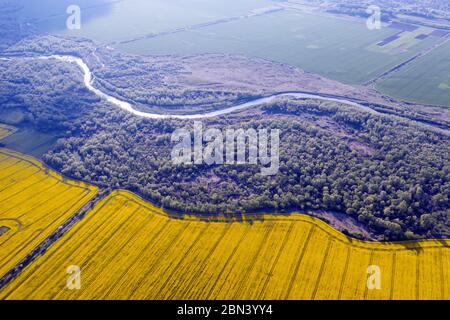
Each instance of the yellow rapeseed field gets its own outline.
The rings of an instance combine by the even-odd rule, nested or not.
[[[450,240],[395,243],[372,243],[350,239],[316,218],[299,214],[280,216],[271,215],[249,216],[239,221],[230,221],[223,218],[212,221],[191,217],[171,217],[158,208],[125,191],[115,191],[103,200],[49,249],[13,281],[0,291],[0,299],[427,299],[450,299]],[[68,266],[77,266],[81,269],[79,290],[67,288]],[[54,199],[48,205],[55,205],[59,200]]]
[[[0,278],[21,261],[70,217],[96,194],[96,188],[81,183],[65,180],[59,175],[43,167],[41,163],[31,158],[6,149],[0,149],[0,228],[7,231],[0,233]]]

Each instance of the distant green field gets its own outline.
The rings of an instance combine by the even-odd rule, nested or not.
[[[356,84],[361,84],[379,75],[401,62],[413,56],[420,50],[433,44],[438,39],[433,37],[417,42],[410,47],[395,53],[375,49],[376,44],[400,31],[386,27],[375,31],[368,30],[364,22],[356,22],[291,11],[283,11],[261,16],[259,16],[207,27],[196,30],[186,31],[164,36],[142,40],[118,46],[119,49],[136,54],[192,54],[209,52],[214,53],[233,53],[264,58],[297,66],[307,71],[313,72],[345,83]]]
[[[30,19],[37,19],[38,30],[48,32],[54,32],[62,34],[82,36],[102,42],[112,42],[131,38],[154,32],[160,32],[237,15],[241,15],[258,8],[270,6],[275,3],[270,0],[244,0],[234,1],[231,5],[229,0],[169,0],[128,0],[124,1],[104,0],[80,0],[76,1],[70,0],[39,0],[43,4],[39,6],[26,0],[22,0],[24,7],[21,13],[23,18]],[[78,4],[81,8],[81,30],[66,30],[66,24],[67,15],[66,8],[72,4]]]
[[[450,43],[447,43],[429,54],[418,59],[398,72],[393,74],[388,78],[379,83],[377,88],[383,92],[394,97],[402,100],[420,103],[450,106]]]
[[[19,130],[13,134],[7,137],[0,141],[0,145],[7,148],[23,153],[39,158],[40,158],[48,151],[54,147],[59,137],[57,135],[49,133],[44,133],[31,128],[19,128]]]
[[[415,37],[428,35],[434,30],[424,27],[401,33],[391,41],[385,40],[399,33],[399,29],[384,27],[380,30],[368,30],[363,20],[358,22],[317,14],[312,15],[298,11],[284,10],[263,15],[240,19],[152,38],[114,45],[120,50],[136,54],[185,54],[222,53],[241,54],[289,64],[347,84],[362,84],[375,78],[398,64],[407,60],[426,48],[430,47],[442,39],[432,36],[419,39]],[[128,0],[124,1],[108,0],[80,0],[76,2],[82,9],[82,28],[78,31],[66,30],[67,8],[73,0],[40,0],[40,6],[27,0],[17,0],[23,4],[23,9],[19,12],[20,20],[25,23],[30,22],[43,32],[82,36],[104,43],[119,42],[150,34],[171,31],[181,28],[226,18],[246,15],[253,10],[273,6],[278,2],[274,0],[243,0],[230,2],[229,0],[191,0],[187,6],[185,0]],[[378,85],[380,91],[397,98],[429,104],[450,105],[449,61],[445,58],[449,56],[450,44],[413,63],[400,72],[395,74]],[[386,45],[377,45],[384,40]]]

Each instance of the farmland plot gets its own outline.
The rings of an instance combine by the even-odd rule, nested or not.
[[[17,130],[13,127],[7,125],[1,124],[0,125],[0,140],[3,139],[8,136],[14,133]]]
[[[395,98],[412,102],[445,106],[450,107],[450,62],[449,58],[450,50],[450,42],[446,43],[432,52],[418,59],[413,63],[407,66],[378,83],[377,88],[383,92]]]
[[[0,227],[2,231],[0,237],[0,277],[4,275],[21,261],[70,217],[90,199],[96,194],[96,188],[85,184],[67,180],[55,173],[47,169],[39,162],[31,158],[6,149],[0,149]]]
[[[115,191],[96,205],[89,213],[11,283],[0,291],[0,298],[7,299],[297,299],[449,299],[450,240],[395,243],[371,243],[348,238],[320,220],[300,214],[285,216],[266,215],[245,217],[239,220],[196,218],[189,216],[170,216],[160,209],[125,191]],[[68,290],[67,285],[67,268],[74,265],[81,269],[80,290]],[[368,266],[379,268],[379,288],[368,287]]]
[[[423,50],[437,43],[441,39],[431,36],[422,40],[414,39],[415,33],[405,32],[400,39],[385,47],[376,45],[385,39],[399,33],[398,29],[384,27],[380,30],[368,30],[364,22],[347,21],[325,16],[286,10],[265,15],[205,27],[200,29],[184,31],[117,45],[116,48],[134,54],[195,54],[210,53],[241,54],[251,57],[257,57],[288,64],[347,84],[362,84],[377,77],[398,64],[411,58]]]

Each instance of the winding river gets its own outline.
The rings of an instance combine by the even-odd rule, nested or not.
[[[78,65],[83,72],[84,76],[84,83],[88,90],[110,103],[128,112],[140,117],[155,119],[166,119],[170,118],[183,119],[202,119],[215,117],[228,114],[245,109],[258,106],[265,103],[269,103],[280,97],[290,97],[304,99],[315,99],[325,101],[333,101],[363,109],[369,112],[379,113],[368,107],[349,100],[324,96],[324,95],[304,93],[305,92],[293,92],[276,94],[266,97],[257,99],[244,103],[218,110],[206,113],[202,113],[183,115],[159,114],[139,111],[129,103],[118,99],[94,87],[94,79],[91,71],[87,64],[80,58],[68,55],[49,55],[51,56],[27,57],[6,57],[0,58],[0,60],[10,60],[19,58],[33,60],[31,59],[48,60],[53,59],[69,63],[74,63]]]
[[[218,110],[209,112],[183,115],[177,114],[162,114],[139,111],[130,103],[119,99],[104,92],[94,86],[94,77],[89,67],[81,58],[70,55],[50,55],[48,56],[39,56],[35,57],[23,56],[16,56],[0,57],[0,61],[9,61],[15,59],[38,60],[49,60],[53,59],[69,63],[76,64],[83,72],[84,83],[87,89],[111,104],[139,117],[154,119],[167,119],[171,118],[188,120],[193,119],[202,119],[211,118],[236,112],[241,110],[259,106],[263,104],[272,102],[281,97],[288,97],[302,99],[311,99],[335,102],[358,108],[370,113],[380,115],[387,115],[392,119],[407,120],[411,123],[429,128],[437,131],[446,135],[450,135],[448,128],[423,121],[414,120],[407,117],[380,112],[358,102],[350,98],[324,94],[317,94],[298,91],[274,94],[267,97],[257,99],[244,103]]]

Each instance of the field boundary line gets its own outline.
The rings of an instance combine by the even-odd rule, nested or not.
[[[95,185],[85,183],[85,182],[66,177],[57,172],[53,169],[47,166],[42,162],[34,158],[6,148],[0,148],[0,153],[30,164],[44,171],[46,175],[47,175],[61,181],[63,183],[70,185],[74,187],[87,189],[94,190],[98,191],[98,187],[94,186]]]
[[[82,264],[78,266],[80,266],[81,270],[86,270],[85,268],[89,263],[94,256],[105,246],[110,242],[112,237],[124,226],[131,223],[130,219],[125,219],[125,220],[118,224],[118,226],[111,232],[112,236],[104,239],[97,245],[95,246],[94,250],[90,251],[89,250],[88,256],[84,259]],[[55,298],[60,292],[56,292],[51,296],[50,300],[54,300]],[[130,214],[134,214],[140,210],[140,206],[134,210]],[[112,221],[110,220],[105,220],[105,223]],[[108,260],[113,260],[114,256],[113,257]],[[97,227],[94,231],[98,231]],[[91,236],[91,233],[89,233],[88,236]],[[116,210],[119,211],[120,209]]]
[[[147,277],[161,262],[156,260],[139,280],[137,285],[133,286],[133,288],[128,296],[126,300],[128,300],[137,293],[143,282]],[[161,255],[165,255],[165,254],[179,239],[186,231],[190,225],[190,223],[187,223],[186,225],[182,227],[180,231],[178,231],[171,241],[170,241],[162,251]]]
[[[347,250],[346,261],[343,274],[341,278],[341,281],[338,295],[337,300],[341,300],[343,292],[343,288],[346,283],[348,272],[348,270],[350,259],[352,248],[351,246],[347,246]]]
[[[300,268],[300,266],[308,246],[310,239],[315,232],[316,228],[313,225],[308,231],[308,235],[304,242],[302,246],[301,252],[299,256],[293,271],[292,277],[291,278],[285,295],[284,300],[289,300],[289,296],[292,290]]]
[[[203,232],[209,227],[205,225],[189,246],[189,247],[178,262],[174,268],[171,268],[172,271],[169,270],[170,274],[169,275],[166,279],[163,286],[165,287],[169,283],[171,279],[175,274],[177,272],[180,265],[194,247],[197,243],[197,241],[203,236]],[[154,284],[155,284],[155,280],[153,282],[149,284],[150,290],[151,291]]]
[[[64,221],[61,226],[57,227],[55,231],[45,239],[30,253],[13,268],[0,278],[0,290],[5,289],[9,283],[17,284],[14,289],[11,289],[4,299],[8,297],[24,282],[29,278],[27,277],[21,282],[13,281],[18,275],[25,271],[28,266],[32,266],[34,261],[40,257],[42,257],[45,261],[51,257],[56,251],[50,254],[44,255],[54,245],[58,245],[58,250],[61,246],[57,240],[70,231],[76,224],[76,219],[82,219],[78,216],[83,207],[98,196],[98,193],[89,191],[67,210],[66,209],[65,213],[75,207],[77,207],[75,213]],[[40,264],[34,267],[33,271],[30,270],[30,275],[40,268]],[[81,201],[88,197],[88,201]],[[46,243],[50,240],[50,244]],[[75,222],[71,220],[75,219]]]
[[[65,251],[65,253],[69,252],[70,257],[71,256],[78,251],[78,247],[74,247],[76,248],[70,248],[69,250]],[[50,279],[52,276],[51,272],[46,278],[42,280],[41,285],[45,285]],[[109,222],[111,222],[111,220],[106,219],[98,226],[97,230],[98,230],[102,227],[103,227]],[[84,233],[86,234],[82,234],[82,240],[84,240],[90,236],[92,234],[88,233]],[[66,242],[70,241],[71,237],[65,240],[63,244],[68,243]],[[31,291],[25,298],[26,299],[28,299],[29,296],[33,294]],[[42,263],[42,266],[44,266],[44,263]],[[126,204],[127,203],[123,204],[126,205]],[[61,247],[62,246],[58,247],[61,248]],[[68,255],[66,254],[65,254],[66,256]]]
[[[252,272],[255,265],[258,257],[266,244],[266,242],[265,241],[261,241],[260,246],[259,244],[258,248],[250,261],[250,264],[246,266],[246,269],[244,270],[242,275],[240,275],[239,280],[235,283],[237,284],[237,288],[233,297],[232,300],[238,300],[238,296],[243,287],[245,283],[245,280],[248,280],[248,275]],[[267,228],[264,232],[263,236],[262,236],[264,240],[268,238],[271,232],[272,234],[273,230],[273,226],[270,226],[270,228]],[[228,274],[225,280],[225,282],[228,278]]]
[[[321,266],[319,270],[318,276],[316,281],[315,286],[312,293],[311,300],[316,300],[316,295],[322,279],[322,274],[324,270],[328,258],[328,254],[330,250],[330,249],[333,245],[333,239],[328,239],[327,247],[325,251],[323,259],[321,263]]]
[[[14,180],[9,183],[9,184],[1,186],[3,187],[0,191],[1,192],[6,190],[17,184],[24,182],[28,179],[32,178],[35,174],[38,174],[42,170],[35,168],[36,172],[35,170],[34,172],[29,174],[24,177],[17,180]],[[21,172],[24,171],[23,169]],[[30,167],[34,168],[31,166],[30,166]]]
[[[214,283],[211,287],[205,298],[205,300],[209,300],[213,292],[217,285],[217,284],[228,264],[234,256],[240,247],[242,243],[247,237],[249,233],[249,231],[247,227],[246,230],[245,230],[240,238],[239,242],[237,244],[233,249],[230,255],[228,256],[226,261],[217,276],[214,281]]]
[[[163,224],[162,224],[158,231],[154,233],[150,240],[142,249],[139,254],[135,257],[130,265],[134,265],[138,260],[142,258],[142,253],[147,251],[151,245],[154,245],[154,240],[159,236],[161,232],[165,230],[170,221],[168,220]],[[108,297],[111,292],[115,289],[116,285],[117,284],[122,281],[123,277],[126,275],[129,270],[125,268],[125,271],[121,273],[121,274],[116,283],[109,287],[106,293],[102,295],[105,297]]]
[[[392,260],[391,265],[392,263],[391,280],[390,291],[389,300],[393,300],[394,295],[395,291],[395,278],[396,272],[397,256],[397,252],[394,251],[392,256]]]
[[[285,249],[292,232],[294,228],[294,223],[291,223],[283,240],[280,250],[279,250],[275,259],[270,269],[269,274],[270,275],[267,275],[266,279],[259,296],[257,299],[259,300],[263,300],[264,295],[268,285],[271,279],[271,275],[273,275],[273,271],[274,271],[277,264],[282,253]]]
[[[214,254],[217,249],[219,245],[230,229],[231,228],[231,224],[227,224],[227,225],[223,230],[221,235],[210,249],[208,253],[205,257],[206,257],[202,262],[200,267],[199,267],[197,272],[191,278],[188,282],[187,286],[190,288],[192,284],[201,273],[206,265],[209,258]],[[173,299],[173,292],[169,297],[169,299]],[[193,299],[195,298],[190,298]]]
[[[347,236],[320,219],[306,214],[297,212],[286,214],[247,214],[244,219],[239,220],[227,218],[222,215],[214,216],[200,216],[193,214],[182,214],[174,215],[168,212],[163,208],[159,207],[151,202],[134,193],[127,190],[119,189],[114,189],[109,196],[122,196],[141,204],[155,214],[175,220],[192,221],[211,223],[241,223],[279,221],[304,222],[315,226],[326,233],[331,237],[336,240],[353,247],[367,250],[384,251],[404,251],[433,248],[450,248],[450,239],[434,239],[412,240],[393,242],[381,242],[361,240]],[[211,220],[212,217],[216,220]]]

